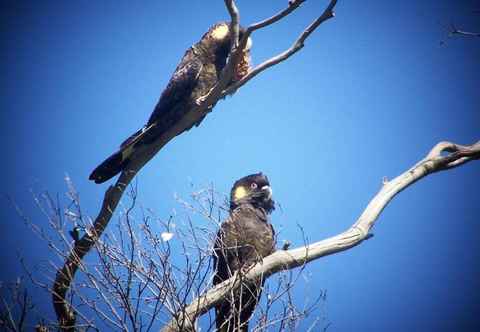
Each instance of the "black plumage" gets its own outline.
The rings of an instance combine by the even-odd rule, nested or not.
[[[161,136],[169,137],[169,131],[181,120],[188,116],[189,112],[195,108],[197,100],[208,93],[215,85],[226,63],[230,49],[230,41],[229,24],[223,22],[214,25],[203,35],[202,39],[187,50],[162,94],[146,125],[135,133],[122,143],[119,150],[104,161],[91,173],[89,179],[99,183],[105,182],[123,170],[130,161],[138,145],[150,144]],[[248,47],[243,51],[244,55],[234,73],[234,80],[240,79],[249,71],[249,56]],[[188,130],[195,125],[199,125],[200,121],[193,122],[184,131]],[[243,29],[240,30],[240,38],[243,33]]]
[[[274,202],[271,197],[272,193],[268,179],[265,175],[259,173],[247,176],[235,182],[231,192],[229,217],[223,222],[217,235],[214,247],[214,261],[215,273],[213,281],[215,285],[231,277],[237,271],[245,272],[254,264],[275,251],[275,232],[269,221],[269,215],[274,209]],[[238,331],[248,331],[248,322],[254,311],[260,297],[264,280],[259,280],[253,283],[243,283],[239,291],[228,294],[224,300],[216,308],[216,321],[217,331],[227,332]]]

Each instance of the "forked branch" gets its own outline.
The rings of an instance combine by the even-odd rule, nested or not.
[[[257,23],[255,23],[247,27],[244,35],[239,42],[233,41],[230,59],[224,70],[224,74],[217,85],[206,96],[202,97],[202,101],[207,102],[221,98],[233,93],[250,80],[265,70],[279,63],[284,61],[303,48],[306,40],[322,23],[335,16],[333,10],[338,0],[331,0],[329,4],[322,14],[309,25],[299,36],[294,42],[291,47],[279,54],[263,62],[254,68],[245,76],[240,80],[232,84],[230,84],[234,69],[240,58],[242,51],[246,45],[249,37],[255,31],[266,27],[277,22],[291,13],[298,8],[306,0],[291,0],[287,8],[273,16]],[[239,13],[235,6],[229,5],[235,3],[231,0],[225,0],[227,7],[232,18],[232,22],[239,22]],[[239,30],[236,26],[234,31]],[[234,46],[238,44],[238,49]]]
[[[457,35],[467,37],[480,37],[480,32],[467,31],[458,29],[454,24],[451,24],[449,34],[451,36]]]
[[[302,48],[305,41],[308,37],[319,25],[333,16],[333,9],[337,1],[332,0],[320,17],[307,27],[295,42],[291,48],[275,57],[266,61],[255,68],[241,80],[230,86],[234,69],[240,61],[240,54],[246,45],[248,37],[252,32],[272,24],[285,17],[299,7],[306,0],[290,0],[287,8],[276,15],[261,22],[254,24],[247,29],[247,36],[238,41],[240,18],[239,11],[233,0],[224,0],[231,17],[231,26],[233,33],[229,60],[222,73],[216,86],[205,96],[198,101],[197,105],[165,134],[159,137],[152,143],[137,149],[130,162],[120,176],[115,185],[109,187],[105,194],[102,207],[91,229],[76,243],[62,268],[58,270],[53,286],[53,303],[59,324],[63,331],[73,331],[76,323],[75,311],[68,302],[66,296],[76,273],[84,257],[92,248],[107,226],[126,188],[134,177],[147,162],[154,157],[157,152],[172,139],[197,123],[208,113],[212,110],[214,105],[226,95],[231,94],[261,72],[272,66],[285,60]]]
[[[460,166],[472,160],[480,159],[480,141],[472,145],[466,146],[448,142],[440,142],[417,164],[391,181],[385,180],[381,189],[370,202],[356,222],[345,232],[318,242],[302,247],[286,251],[279,250],[251,268],[242,278],[244,282],[253,281],[260,277],[266,278],[277,272],[301,266],[316,259],[350,249],[365,240],[380,214],[390,201],[400,192],[417,181],[430,174]],[[184,331],[190,325],[200,316],[219,303],[231,292],[240,286],[239,278],[235,276],[210,289],[203,295],[195,299],[165,326],[163,332],[179,331],[178,326],[183,326]]]

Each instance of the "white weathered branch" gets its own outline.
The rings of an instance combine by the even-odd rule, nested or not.
[[[261,262],[255,265],[243,276],[242,280],[253,281],[260,277],[265,278],[277,272],[297,267],[319,258],[349,249],[359,244],[368,237],[369,232],[380,214],[390,201],[400,192],[417,181],[432,173],[457,167],[475,159],[480,159],[480,140],[471,146],[465,146],[447,142],[438,143],[428,154],[424,159],[402,174],[390,181],[384,181],[383,186],[371,201],[358,219],[349,229],[337,235],[309,245],[287,251],[279,250],[267,257]],[[235,276],[210,289],[203,295],[195,299],[171,321],[163,328],[163,332],[179,331],[179,325],[184,330],[188,330],[197,318],[222,301],[228,293],[240,286],[240,279]]]
[[[283,52],[263,62],[254,68],[246,75],[238,81],[230,84],[234,69],[240,58],[242,50],[243,50],[251,33],[255,31],[275,23],[285,17],[299,7],[306,0],[293,0],[289,2],[289,7],[275,15],[258,23],[255,23],[247,27],[244,35],[238,44],[238,48],[234,47],[238,42],[232,41],[232,49],[231,56],[222,74],[222,77],[214,88],[205,96],[200,99],[199,102],[210,104],[212,100],[217,100],[233,93],[257,75],[267,69],[284,61],[303,48],[306,40],[322,23],[335,16],[333,10],[338,0],[331,0],[329,4],[322,14],[307,27],[299,36],[292,46]],[[227,6],[233,22],[238,22],[239,16],[237,7],[228,5],[235,2],[226,0]]]
[[[480,37],[480,32],[476,32],[466,31],[455,29],[457,30],[451,31],[452,36],[453,35],[460,35],[470,37]]]
[[[239,88],[257,75],[270,67],[286,60],[294,54],[304,47],[305,40],[324,22],[335,16],[333,10],[338,0],[331,0],[329,4],[322,14],[304,30],[290,48],[279,54],[263,62],[251,70],[247,75],[237,82],[232,84],[225,89],[221,94],[224,96],[234,93]],[[244,39],[246,44],[246,40],[251,32],[271,24],[282,18],[300,6],[303,1],[293,1],[288,9],[262,22],[253,25],[247,28]],[[240,45],[244,45],[242,42]]]
[[[305,30],[291,48],[278,56],[268,60],[254,69],[241,80],[229,87],[234,70],[238,64],[249,35],[253,31],[274,23],[286,16],[301,5],[306,0],[291,0],[287,9],[272,17],[250,27],[247,36],[238,41],[239,23],[239,12],[233,0],[224,0],[231,17],[231,28],[233,33],[230,57],[215,87],[205,96],[199,99],[196,107],[192,108],[174,127],[151,144],[142,146],[136,150],[135,154],[131,156],[131,160],[114,185],[109,187],[105,194],[101,210],[94,222],[93,228],[77,242],[62,268],[58,270],[53,287],[52,298],[54,307],[61,330],[73,332],[76,320],[76,313],[67,301],[66,296],[74,277],[83,258],[92,248],[107,226],[127,186],[144,165],[154,157],[159,150],[175,137],[202,120],[205,115],[211,111],[216,103],[228,94],[232,93],[245,84],[252,78],[266,69],[286,59],[301,49],[306,38],[324,21],[333,17],[333,8],[337,1],[332,0],[324,13]]]
[[[450,36],[457,35],[463,36],[466,37],[480,37],[480,32],[467,31],[458,29],[454,24],[451,24],[449,34]]]

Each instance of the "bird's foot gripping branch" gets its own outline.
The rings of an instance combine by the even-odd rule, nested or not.
[[[288,2],[288,7],[276,14],[264,20],[241,29],[238,8],[233,0],[224,0],[231,19],[229,26],[225,27],[225,23],[213,26],[198,43],[187,51],[162,95],[145,127],[134,134],[121,145],[120,149],[104,161],[92,172],[90,179],[97,183],[101,183],[120,173],[116,183],[108,188],[105,194],[102,207],[91,228],[74,246],[62,267],[58,269],[52,288],[52,299],[58,321],[62,330],[72,331],[76,323],[75,311],[67,299],[67,295],[79,266],[86,255],[102,235],[108,224],[127,186],[146,163],[155,156],[158,151],[176,136],[199,124],[219,100],[233,93],[263,71],[286,60],[302,48],[306,40],[321,24],[334,16],[333,11],[337,1],[331,0],[321,15],[304,30],[290,48],[251,69],[245,70],[245,57],[249,39],[253,32],[274,24],[298,9],[306,0],[293,0]],[[213,63],[201,61],[211,47],[215,48],[215,52],[220,48],[225,48],[226,52],[219,52],[222,56]],[[208,80],[207,84],[197,84],[200,80]],[[238,68],[243,68],[241,74]]]
[[[449,142],[440,142],[428,153],[426,157],[409,169],[392,180],[385,182],[380,190],[369,203],[363,212],[350,228],[337,235],[302,247],[289,250],[279,250],[264,258],[261,262],[256,264],[241,278],[243,282],[252,283],[259,278],[266,278],[280,271],[295,268],[317,259],[353,248],[369,238],[369,233],[383,210],[394,197],[403,190],[430,174],[458,167],[471,161],[480,159],[480,140],[476,143],[471,145],[461,145]],[[163,332],[171,332],[189,328],[193,329],[193,323],[200,316],[206,313],[212,308],[219,305],[231,293],[239,289],[243,284],[236,275],[210,288],[203,294],[192,300],[190,304],[182,309],[180,314],[176,316],[164,327]]]

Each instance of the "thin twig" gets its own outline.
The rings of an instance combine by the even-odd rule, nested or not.
[[[480,37],[480,32],[476,32],[461,30],[457,28],[454,24],[451,24],[449,34],[450,36],[457,35],[463,36],[466,37]]]
[[[243,37],[238,46],[239,12],[234,0],[224,0],[231,17],[231,27],[233,32],[232,41],[232,53],[215,87],[205,96],[199,99],[197,107],[193,107],[188,116],[185,116],[163,135],[159,137],[152,143],[137,149],[131,157],[131,161],[121,174],[114,186],[110,186],[106,191],[101,209],[90,230],[75,244],[63,267],[58,270],[53,287],[52,298],[57,318],[62,330],[67,331],[73,331],[76,321],[75,312],[67,301],[66,296],[80,264],[86,254],[91,250],[95,243],[101,236],[106,228],[126,188],[134,177],[148,161],[154,157],[159,150],[175,137],[183,132],[199,121],[212,110],[214,105],[226,95],[231,94],[261,72],[272,66],[285,60],[302,48],[305,41],[312,32],[323,22],[334,16],[333,9],[337,1],[332,0],[323,14],[308,27],[300,36],[291,48],[283,53],[263,63],[254,69],[241,80],[230,86],[233,71],[240,61],[240,55],[248,39]],[[249,34],[253,31],[274,23],[283,18],[300,6],[303,1],[290,1],[289,7],[278,14],[251,27]]]
[[[306,28],[300,35],[290,48],[279,54],[265,61],[253,69],[244,77],[240,80],[230,85],[221,93],[222,97],[233,93],[250,80],[268,68],[286,60],[294,54],[304,47],[305,40],[324,22],[335,16],[333,10],[338,0],[332,0],[328,6],[321,15]],[[282,16],[279,14],[280,18],[274,18],[277,20],[285,16],[286,14]],[[247,28],[246,38],[248,36],[248,31],[252,28]],[[263,23],[261,21],[260,25],[261,27]],[[260,28],[255,27],[255,30]],[[289,13],[294,10],[292,10],[287,13]]]
[[[247,273],[242,275],[243,282],[251,282],[262,276],[267,277],[280,271],[294,268],[319,258],[347,250],[358,245],[368,237],[368,233],[383,210],[396,195],[412,184],[430,174],[460,166],[474,160],[480,159],[480,141],[472,145],[466,146],[448,142],[442,142],[438,144],[428,153],[426,157],[410,169],[389,182],[385,182],[382,188],[370,202],[356,222],[345,232],[310,245],[286,251],[282,250],[277,251],[252,267]],[[204,294],[195,299],[183,310],[182,314],[163,328],[164,332],[178,331],[179,323],[185,324],[186,321],[194,321],[224,299],[227,294],[241,287],[242,282],[238,280],[236,272],[231,278],[217,285]],[[450,154],[444,155],[445,151]]]

